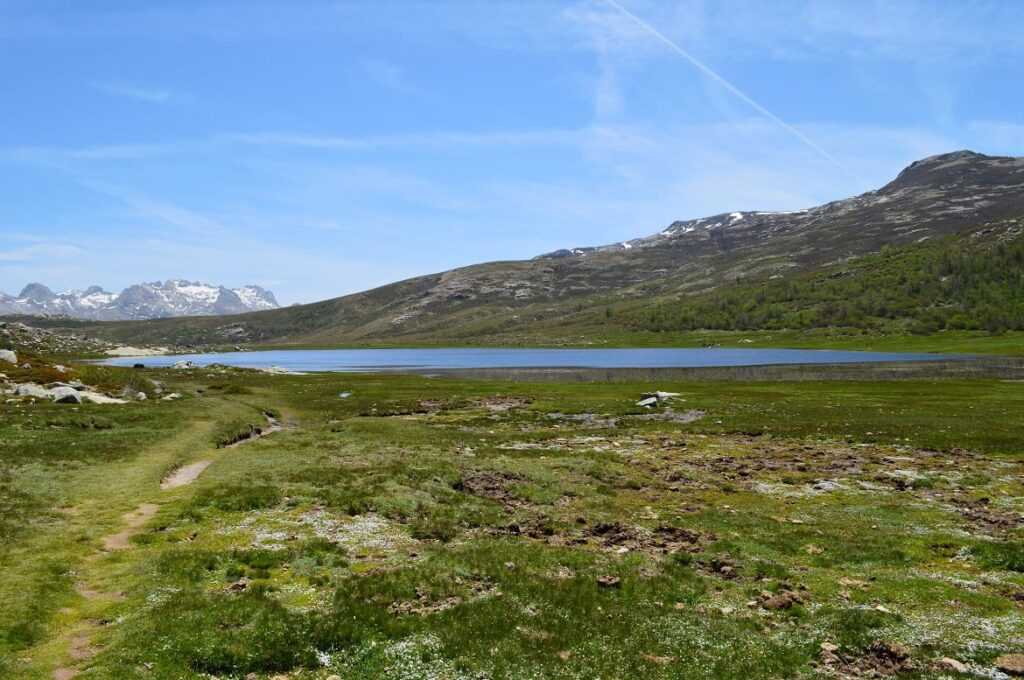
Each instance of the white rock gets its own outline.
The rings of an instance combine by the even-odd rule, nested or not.
[[[182,398],[182,396],[180,393],[174,392],[163,397],[162,400],[165,401],[171,401],[176,400]]]
[[[50,398],[50,392],[47,390],[33,383],[26,383],[17,386],[14,393],[16,396],[23,397],[46,398]]]
[[[81,403],[81,397],[78,391],[69,386],[58,386],[50,391],[51,396],[56,403]]]
[[[140,391],[135,395],[135,399],[139,401],[144,401],[148,398],[145,392]]]
[[[0,350],[0,361],[17,365],[17,357],[16,353],[10,350]]]
[[[646,398],[636,402],[636,406],[649,407],[657,404],[658,401],[657,397],[653,397]]]
[[[93,392],[82,392],[78,395],[85,401],[97,404],[123,404],[127,403],[125,400],[113,398],[108,396]]]

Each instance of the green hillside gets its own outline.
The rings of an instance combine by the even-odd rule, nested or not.
[[[1024,329],[1024,238],[1019,221],[1011,221],[909,246],[884,249],[881,253],[812,272],[740,284],[698,298],[665,301],[629,315],[626,325],[634,330],[681,331],[704,329],[735,330],[795,330],[832,327],[856,328],[885,333],[904,332],[927,334],[942,330],[982,330],[993,332]]]

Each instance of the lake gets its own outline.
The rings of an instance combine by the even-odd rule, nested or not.
[[[674,368],[750,366],[766,365],[895,362],[966,359],[966,356],[918,353],[754,348],[626,348],[602,349],[480,348],[426,348],[414,349],[278,350],[180,355],[111,358],[102,362],[108,365],[129,366],[140,362],[149,367],[169,366],[179,361],[189,360],[200,366],[215,364],[254,368],[266,368],[273,365],[294,371],[388,371],[509,368]]]

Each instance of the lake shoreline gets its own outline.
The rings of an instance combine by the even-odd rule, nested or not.
[[[635,370],[756,367],[761,366],[838,365],[876,363],[908,364],[933,362],[954,363],[975,359],[973,355],[942,355],[915,353],[759,348],[664,348],[558,349],[494,348],[469,348],[375,349],[349,350],[282,350],[233,352],[209,354],[151,356],[140,362],[138,358],[116,357],[99,361],[104,365],[131,366],[143,363],[148,367],[199,367],[217,364],[282,372],[427,372],[499,370],[504,371],[549,371]]]

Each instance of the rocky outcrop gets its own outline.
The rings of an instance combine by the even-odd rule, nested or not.
[[[47,388],[34,383],[23,383],[10,388],[0,389],[0,394],[10,395],[17,398],[32,400],[47,400],[63,404],[79,404],[85,402],[97,404],[126,404],[126,400],[113,398],[87,389],[84,385],[57,384]]]

